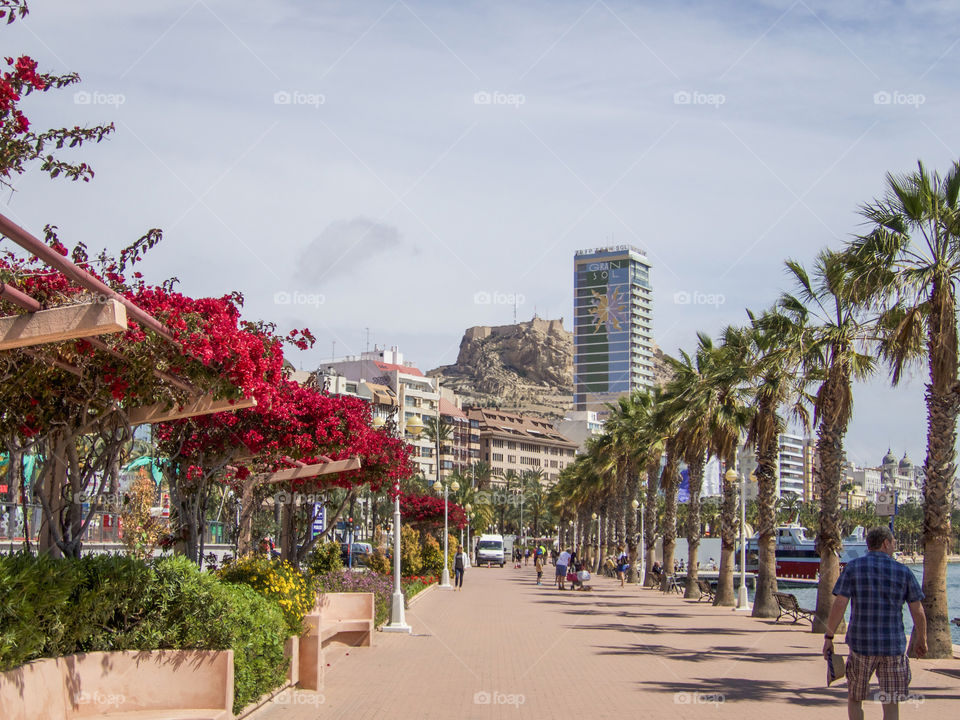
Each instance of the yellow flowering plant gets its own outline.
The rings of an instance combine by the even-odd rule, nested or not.
[[[286,561],[273,560],[261,555],[247,555],[230,562],[217,572],[219,577],[227,582],[247,585],[259,594],[277,603],[292,634],[301,635],[303,628],[303,619],[314,606],[315,592],[313,586],[304,575]]]

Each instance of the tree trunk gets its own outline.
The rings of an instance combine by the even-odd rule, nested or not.
[[[811,630],[815,633],[825,633],[827,620],[833,601],[832,591],[840,574],[839,554],[842,549],[840,521],[839,495],[842,475],[843,437],[846,428],[834,420],[838,414],[839,393],[848,391],[849,380],[843,385],[844,379],[838,370],[832,370],[827,382],[831,387],[821,394],[824,406],[819,409],[822,420],[818,429],[817,454],[820,464],[819,470],[814,470],[820,498],[820,507],[817,542],[820,559],[816,614]],[[836,632],[844,632],[845,623],[842,618]]]
[[[779,614],[779,607],[772,593],[777,591],[775,546],[776,518],[775,508],[776,498],[776,466],[778,451],[778,434],[774,431],[766,440],[757,444],[758,516],[758,571],[755,596],[752,613],[753,617],[776,618]],[[764,412],[763,407],[757,412]]]
[[[695,453],[687,460],[689,480],[689,501],[685,528],[688,546],[687,573],[687,578],[684,597],[690,599],[699,599],[701,595],[698,583],[698,549],[700,541],[701,524],[700,509],[700,499],[704,470],[704,452]]]
[[[643,582],[644,587],[654,587],[656,580],[652,572],[652,568],[655,561],[656,517],[656,503],[658,484],[659,456],[655,461],[649,463],[646,469],[646,497],[643,511],[644,515],[645,575]]]
[[[668,443],[666,463],[662,474],[660,483],[663,489],[665,498],[663,538],[663,563],[664,571],[661,582],[661,589],[665,591],[667,584],[667,576],[673,573],[676,532],[677,486],[676,453],[672,438]]]
[[[296,513],[296,505],[299,493],[290,492],[288,501],[281,506],[281,532],[280,537],[281,559],[288,562],[296,566],[297,560],[297,554]]]
[[[952,481],[956,471],[954,450],[956,438],[957,398],[956,391],[936,395],[932,387],[928,386],[927,394],[928,416],[928,450],[925,464],[923,537],[923,575],[922,588],[925,596],[922,602],[927,621],[928,639],[927,658],[951,658],[953,652],[946,590],[947,576],[947,557],[951,532],[950,521],[950,494]]]
[[[715,596],[714,605],[721,606],[735,606],[734,580],[735,558],[735,546],[737,535],[738,518],[737,513],[737,496],[738,488],[736,482],[731,483],[726,481],[725,474],[722,478],[722,493],[720,521],[721,550],[717,590]],[[726,460],[726,469],[731,469],[735,467],[735,451]]]

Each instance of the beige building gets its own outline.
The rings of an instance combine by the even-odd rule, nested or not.
[[[476,421],[479,437],[480,459],[490,464],[495,477],[512,470],[518,474],[531,470],[541,470],[544,484],[551,485],[556,482],[560,471],[575,459],[577,444],[568,440],[556,430],[548,420],[509,413],[494,409],[473,407],[465,409],[470,422]]]

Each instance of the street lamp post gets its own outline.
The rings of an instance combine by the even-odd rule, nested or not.
[[[637,583],[638,585],[642,583],[642,579],[645,573],[645,547],[644,524],[643,514],[639,512],[640,518],[639,557],[639,567],[637,577]],[[631,503],[634,511],[639,511],[640,503],[635,497]]]
[[[601,517],[595,511],[591,517],[597,521],[596,550],[597,553],[595,566],[593,572],[599,572],[601,560],[600,556],[601,542]]]
[[[439,492],[442,488],[444,495],[444,544],[443,542],[444,565],[439,587],[451,590],[448,561],[448,489],[452,489],[456,493],[460,488],[459,483],[455,480],[449,485],[444,484],[438,479],[433,485],[433,489]],[[439,474],[439,465],[438,467],[438,476]]]
[[[745,527],[745,479],[742,473],[737,473],[732,467],[726,471],[724,476],[726,481],[731,484],[735,483],[739,478],[740,490],[741,520],[739,532],[740,552],[740,563],[741,567],[740,578],[740,583],[736,608],[738,610],[748,610],[748,596],[746,584],[746,550]]]
[[[398,479],[394,488],[395,496],[393,529],[394,541],[394,591],[392,596],[390,622],[381,629],[385,632],[394,632],[411,633],[412,629],[405,621],[405,607],[401,584],[401,519],[399,499],[400,493],[400,484]],[[402,399],[398,405],[398,432],[401,439],[405,438],[405,431],[416,437],[423,430],[423,424],[417,415],[408,422],[404,422]],[[380,426],[385,423],[381,419]]]

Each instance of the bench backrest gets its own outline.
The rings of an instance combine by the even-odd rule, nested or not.
[[[96,717],[112,713],[148,710],[201,709],[233,710],[233,651],[159,650],[140,651],[98,652],[38,660],[0,675],[0,706],[5,720],[65,719]]]
[[[773,594],[779,604],[786,609],[789,610],[799,609],[797,598],[791,594],[777,592]]]
[[[699,588],[702,593],[712,593],[713,591],[711,587],[709,582],[703,579],[698,578],[697,583]]]
[[[320,615],[323,623],[342,620],[374,620],[375,614],[373,593],[356,592],[358,593],[326,593],[318,594],[314,611]]]

